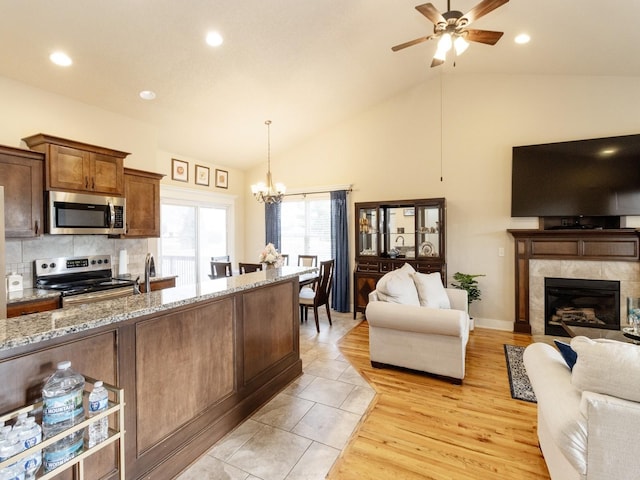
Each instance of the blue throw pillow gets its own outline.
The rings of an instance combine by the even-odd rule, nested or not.
[[[565,361],[570,369],[572,370],[577,360],[577,353],[573,350],[569,344],[562,342],[558,340],[554,340],[554,342]]]

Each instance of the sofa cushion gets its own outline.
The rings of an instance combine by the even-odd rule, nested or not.
[[[611,395],[623,399],[640,402],[640,384],[634,380],[640,378],[640,347],[634,344],[604,339],[594,340],[581,336],[571,339],[571,346],[577,354],[577,361],[572,371],[571,382],[579,390]]]
[[[567,364],[568,367],[572,370],[577,360],[577,356],[576,352],[572,349],[570,344],[558,340],[554,340],[554,342],[559,351]]]
[[[571,382],[571,372],[561,355],[553,346],[537,341],[526,348],[523,357],[525,368],[537,399],[538,417],[545,425],[549,426],[549,431],[554,443],[573,467],[582,475],[586,474],[587,466],[587,421],[580,411],[581,393]]]
[[[420,305],[424,307],[437,308],[442,308],[447,309],[451,308],[450,301],[445,290],[440,273],[435,273],[425,274],[416,272],[412,274],[412,276],[418,296]]]
[[[400,268],[387,273],[377,282],[376,289],[378,294],[379,300],[393,303],[397,303],[409,305],[420,305],[420,303],[414,282],[411,276],[415,271],[410,264],[406,263]]]

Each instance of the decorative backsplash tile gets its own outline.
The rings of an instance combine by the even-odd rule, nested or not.
[[[110,254],[112,259],[112,267],[114,274],[118,273],[119,250],[126,249],[129,255],[129,271],[133,273],[144,271],[144,262],[148,247],[148,239],[120,239],[110,238],[105,235],[45,235],[39,238],[22,240],[16,239],[7,239],[5,243],[5,273],[17,272],[23,276],[23,285],[24,289],[33,287],[33,263],[35,259],[102,254]]]

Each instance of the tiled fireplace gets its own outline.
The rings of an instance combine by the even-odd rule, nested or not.
[[[619,300],[619,315],[620,321],[626,324],[626,297],[631,296],[640,296],[640,262],[553,260],[545,260],[531,259],[529,263],[529,320],[531,327],[531,334],[536,335],[545,335],[545,279],[552,278],[599,280],[608,280],[619,282],[620,289]],[[546,334],[560,335],[563,333],[550,332]]]
[[[626,298],[631,296],[640,297],[640,232],[632,229],[620,229],[618,230],[592,230],[588,231],[554,230],[509,230],[516,240],[515,257],[515,291],[516,297],[514,331],[541,335],[545,335],[545,278],[599,280],[608,280],[619,282],[619,315],[621,323],[626,324]]]

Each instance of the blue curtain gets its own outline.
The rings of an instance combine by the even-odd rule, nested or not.
[[[265,243],[272,243],[279,252],[281,247],[281,203],[275,203],[273,204],[265,204],[265,226],[266,234]]]
[[[331,226],[332,248],[332,256],[335,260],[334,283],[332,294],[331,306],[335,311],[342,312],[349,312],[350,286],[348,239],[347,190],[335,191],[330,193],[331,203]]]

